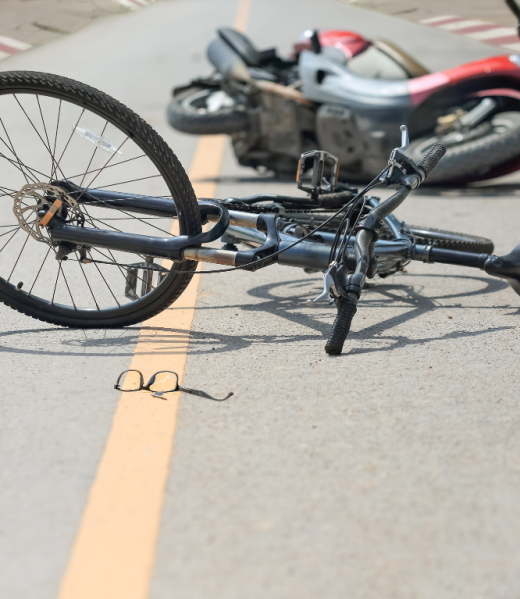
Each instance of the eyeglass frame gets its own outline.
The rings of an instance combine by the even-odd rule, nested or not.
[[[114,387],[114,389],[124,392],[132,392],[145,390],[150,391],[150,387],[155,381],[155,377],[160,373],[165,373],[174,374],[176,378],[176,384],[175,389],[164,391],[152,391],[152,396],[166,399],[165,397],[161,397],[166,393],[170,393],[180,391],[216,401],[224,401],[233,395],[233,392],[228,393],[226,397],[222,398],[217,398],[210,395],[203,391],[192,389],[186,387],[180,386],[178,382],[179,378],[177,372],[163,370],[159,371],[152,375],[147,385],[144,385],[144,377],[140,370],[130,369],[124,371],[120,374]],[[137,372],[140,377],[140,387],[136,389],[131,389],[127,390],[121,389],[120,384],[121,378],[129,372]]]

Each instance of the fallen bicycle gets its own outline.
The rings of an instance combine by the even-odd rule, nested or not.
[[[0,193],[10,209],[2,211],[0,230],[0,301],[32,317],[62,326],[89,328],[119,327],[138,323],[164,310],[181,296],[201,261],[229,267],[196,273],[200,275],[244,269],[250,272],[276,263],[325,273],[323,294],[308,304],[323,300],[335,303],[338,312],[325,348],[328,354],[340,354],[367,279],[399,272],[412,260],[468,266],[504,279],[520,294],[520,244],[507,256],[493,256],[493,242],[479,237],[404,225],[393,214],[411,192],[417,189],[442,157],[445,148],[437,144],[417,164],[404,154],[408,141],[404,126],[402,146],[392,151],[387,167],[360,192],[337,182],[338,160],[326,152],[314,151],[301,156],[297,186],[309,195],[296,197],[268,194],[223,200],[196,199],[187,175],[169,147],[145,121],[114,99],[86,85],[54,75],[26,72],[0,73],[0,153],[2,178]],[[383,202],[368,194],[375,187],[397,186],[395,194]],[[203,246],[221,238],[225,244],[223,250]],[[210,230],[202,231],[203,224],[214,223]]]

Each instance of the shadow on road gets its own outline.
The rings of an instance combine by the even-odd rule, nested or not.
[[[262,322],[261,313],[273,315],[294,325],[295,334],[262,334],[260,326],[257,333],[228,333],[146,326],[111,330],[45,328],[7,331],[0,333],[0,352],[57,356],[133,356],[139,337],[154,348],[153,354],[183,353],[188,339],[191,352],[212,354],[242,350],[254,344],[291,344],[328,336],[336,310],[324,304],[317,308],[308,308],[304,301],[316,293],[322,279],[306,279],[258,286],[248,291],[249,296],[259,301],[248,303],[207,306],[198,306],[197,311],[219,310],[223,312],[240,310],[258,322]],[[478,284],[479,288],[468,291],[427,296],[423,285],[418,283],[381,283],[367,290],[360,303],[350,340],[360,342],[372,340],[381,342],[370,345],[355,343],[349,354],[387,351],[410,345],[422,345],[438,340],[478,336],[512,328],[508,326],[490,328],[483,326],[475,330],[451,330],[435,337],[412,338],[394,333],[400,326],[437,309],[455,309],[463,307],[467,310],[493,310],[510,308],[514,311],[504,316],[518,316],[520,309],[509,304],[497,306],[469,305],[463,300],[472,296],[488,296],[508,287],[503,281],[481,277],[460,275],[449,277],[450,281]],[[363,327],[363,314],[374,309],[379,310],[377,323]],[[398,309],[400,313],[384,318],[390,308]],[[33,343],[26,342],[36,334],[38,342]],[[425,276],[406,274],[409,278]],[[447,279],[441,275],[432,275],[427,278],[441,277]],[[173,306],[168,310],[181,309]]]

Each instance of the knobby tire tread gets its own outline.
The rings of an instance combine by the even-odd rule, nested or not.
[[[407,225],[412,232],[416,230],[431,231],[433,234],[440,233],[447,235],[453,235],[459,237],[466,237],[468,241],[463,241],[456,239],[437,239],[434,235],[431,237],[414,232],[416,243],[423,245],[433,245],[438,248],[447,249],[472,253],[483,253],[492,254],[494,250],[494,244],[492,240],[483,237],[439,229],[431,227],[423,227],[412,225]]]

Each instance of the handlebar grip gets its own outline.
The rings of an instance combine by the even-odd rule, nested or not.
[[[433,169],[437,165],[440,160],[446,153],[446,149],[441,143],[435,143],[430,149],[422,158],[418,165],[425,173],[425,179]]]

